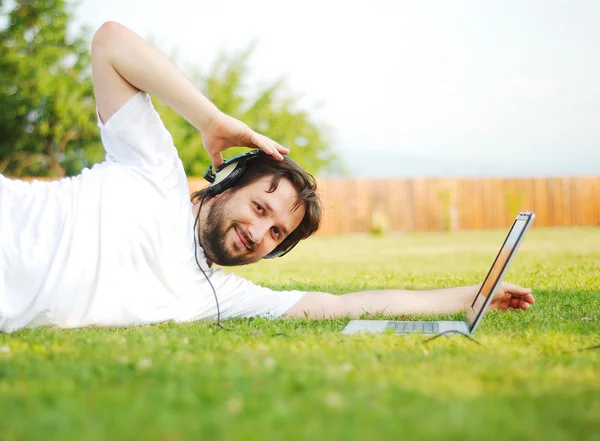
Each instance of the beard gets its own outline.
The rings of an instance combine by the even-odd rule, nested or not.
[[[205,225],[200,228],[200,243],[207,258],[213,262],[221,266],[238,266],[253,263],[261,259],[253,251],[245,250],[238,254],[233,253],[231,244],[227,243],[226,238],[229,231],[236,228],[236,223],[232,222],[228,225],[225,206],[229,196],[222,193],[220,197],[213,199],[206,217]]]

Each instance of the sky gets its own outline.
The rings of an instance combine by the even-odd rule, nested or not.
[[[255,42],[257,46],[250,60],[251,84],[259,84],[283,77],[291,94],[301,96],[300,104],[319,123],[328,127],[337,152],[371,152],[375,157],[390,153],[456,160],[468,159],[486,161],[517,156],[524,160],[580,161],[589,167],[589,158],[600,158],[600,1],[591,0],[566,1],[548,0],[448,1],[418,0],[320,1],[256,0],[102,0],[81,0],[75,10],[76,23],[96,28],[109,19],[120,22],[148,39],[169,55],[175,53],[178,67],[208,68],[221,50],[236,52]]]

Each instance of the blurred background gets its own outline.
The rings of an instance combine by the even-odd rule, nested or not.
[[[306,1],[299,3],[272,0],[168,1],[12,1],[0,0],[0,173],[12,177],[57,178],[74,175],[105,158],[97,129],[91,80],[89,46],[94,30],[110,19],[126,25],[164,51],[218,107],[292,149],[292,157],[318,178],[326,208],[322,234],[343,234],[356,232],[421,231],[505,227],[520,209],[537,212],[536,226],[600,225],[600,57],[595,55],[600,44],[600,3],[593,1],[382,1]],[[210,163],[195,129],[159,102],[154,102],[176,142],[193,190],[203,184],[198,178]]]

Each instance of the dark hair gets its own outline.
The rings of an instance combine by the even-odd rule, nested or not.
[[[259,154],[247,162],[245,171],[232,185],[229,190],[236,191],[253,183],[266,176],[272,176],[271,186],[267,192],[272,193],[277,189],[282,178],[287,179],[299,195],[292,208],[293,212],[303,204],[305,209],[305,214],[298,227],[287,236],[270,254],[282,251],[285,253],[295,246],[301,240],[307,238],[316,232],[320,226],[322,215],[322,204],[317,191],[317,184],[315,178],[304,170],[295,162],[286,156],[283,161],[278,161],[266,154]],[[202,190],[194,192],[191,196],[192,202],[197,203],[206,195],[208,187]]]

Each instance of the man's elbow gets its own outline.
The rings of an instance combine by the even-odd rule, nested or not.
[[[346,311],[344,298],[341,296],[318,292],[307,292],[285,315],[289,317],[294,317],[316,319],[329,319],[345,315]]]
[[[115,41],[124,28],[124,26],[116,22],[112,21],[107,21],[100,26],[93,36],[91,48],[93,53],[101,48],[106,47],[111,41]]]

